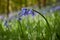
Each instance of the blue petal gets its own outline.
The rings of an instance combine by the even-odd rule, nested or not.
[[[25,15],[23,16],[28,15],[28,9],[26,8],[22,8],[21,12],[22,16]]]
[[[28,13],[28,14],[32,14],[33,17],[35,15],[33,10],[31,8]]]

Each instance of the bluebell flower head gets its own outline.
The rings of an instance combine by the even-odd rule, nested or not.
[[[33,17],[35,14],[33,10],[31,8],[28,13],[28,14],[32,14]]]
[[[21,13],[21,14],[25,16],[28,15],[28,9],[26,8],[22,8]]]
[[[23,8],[22,7],[21,12],[18,13],[18,17],[20,17],[28,15],[28,9],[27,8]]]
[[[34,11],[32,9],[22,8],[21,12],[19,13],[18,14],[18,19],[20,17],[21,18],[23,16],[28,16],[30,13],[33,17],[35,15]]]

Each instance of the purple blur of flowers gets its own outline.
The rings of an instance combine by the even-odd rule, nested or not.
[[[56,9],[54,10],[60,10],[60,6],[58,6],[54,8]]]
[[[51,8],[50,7],[50,12],[54,12],[55,10],[55,6]]]
[[[55,6],[51,8],[50,11],[53,12],[59,10],[60,10],[60,6]]]
[[[0,20],[4,20],[4,16],[2,15],[0,15]]]

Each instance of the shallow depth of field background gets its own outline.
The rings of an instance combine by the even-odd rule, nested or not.
[[[0,0],[0,40],[60,40],[60,0]],[[31,9],[33,9],[39,12],[39,13],[38,13],[37,13],[33,11],[34,12],[34,16],[32,15],[26,15],[25,17],[25,15],[21,17],[21,20],[20,17],[18,14],[21,12],[22,12],[22,8]],[[41,13],[44,17],[42,17],[40,14],[39,14],[40,13]],[[45,17],[47,19],[44,19],[44,18]],[[6,22],[7,21],[9,22]]]

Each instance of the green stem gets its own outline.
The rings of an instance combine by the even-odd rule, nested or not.
[[[48,26],[50,26],[46,18],[39,12],[33,9],[33,11],[34,11],[41,15],[45,20]]]
[[[48,20],[43,16],[44,15],[39,12],[33,9],[32,10],[42,16],[45,20],[47,24],[48,28],[47,31],[49,29],[50,34],[51,32],[51,30]],[[51,40],[52,40],[52,33],[51,35]]]

